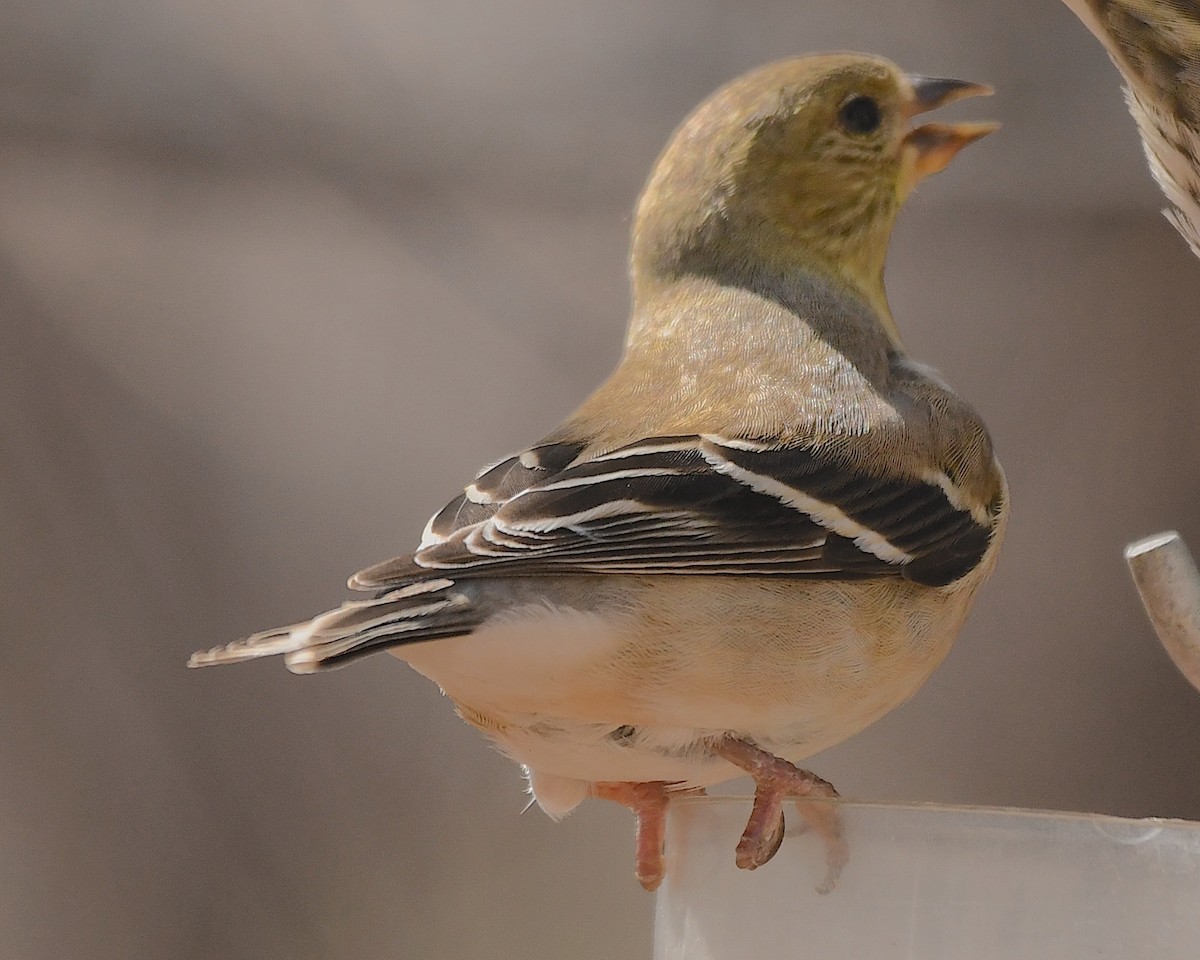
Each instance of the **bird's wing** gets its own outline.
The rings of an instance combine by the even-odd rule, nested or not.
[[[983,559],[996,517],[987,509],[968,509],[943,473],[916,480],[870,476],[809,447],[705,435],[651,438],[601,455],[577,459],[582,447],[559,443],[534,449],[484,472],[465,492],[432,519],[417,552],[361,571],[349,583],[360,590],[388,590],[429,577],[515,576],[573,574],[705,574],[845,578],[898,576],[929,585],[945,585],[967,574]]]

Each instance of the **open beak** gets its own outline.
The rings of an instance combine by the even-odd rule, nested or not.
[[[998,129],[999,123],[986,122],[982,123],[926,123],[909,130],[902,140],[909,159],[909,189],[925,177],[943,170],[963,147]],[[989,86],[958,80],[908,75],[906,79],[909,89],[909,95],[904,110],[905,120],[958,100],[974,96],[989,96],[995,91]]]

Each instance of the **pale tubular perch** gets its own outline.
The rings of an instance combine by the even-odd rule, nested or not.
[[[819,894],[814,883],[823,873],[824,845],[794,818],[776,858],[755,872],[736,869],[730,847],[751,811],[749,798],[695,797],[672,801],[668,814],[666,879],[658,894],[654,960],[1094,960],[1098,958],[1195,960],[1200,953],[1200,824],[1157,819],[1133,820],[1085,814],[920,805],[892,805],[815,800],[813,804],[837,805],[854,857],[831,893]]]
[[[1189,550],[1177,532],[1167,531],[1130,543],[1124,550],[1125,557],[1153,628],[1174,663],[1196,689],[1200,691],[1200,574]]]

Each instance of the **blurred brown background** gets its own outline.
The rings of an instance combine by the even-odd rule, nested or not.
[[[30,958],[596,958],[649,956],[652,901],[631,878],[632,826],[625,811],[591,802],[560,826],[527,813],[517,770],[456,719],[434,687],[386,656],[315,679],[291,677],[277,662],[192,674],[182,668],[188,652],[337,603],[349,571],[412,546],[425,519],[484,463],[540,436],[616,361],[626,312],[625,241],[632,202],[660,145],[684,112],[727,78],[770,58],[833,47],[879,51],[915,71],[993,82],[1000,96],[956,108],[956,116],[999,117],[1006,126],[921,190],[903,216],[888,274],[893,307],[913,353],[937,366],[986,414],[1012,481],[1016,512],[1000,567],[950,659],[912,703],[812,764],[851,797],[1004,804],[1200,818],[1200,702],[1153,642],[1119,556],[1126,540],[1173,525],[1200,545],[1197,306],[1200,268],[1162,217],[1111,67],[1099,47],[1060,3],[830,0],[728,2],[296,0],[45,0],[0,11],[0,545],[5,661],[0,716],[0,959]]]

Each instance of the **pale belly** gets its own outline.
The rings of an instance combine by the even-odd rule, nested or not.
[[[580,801],[592,781],[663,781],[706,787],[741,774],[735,767],[710,755],[706,743],[729,733],[795,763],[854,734],[911,696],[944,657],[970,606],[974,585],[957,584],[951,593],[898,581],[818,582],[796,580],[681,576],[655,578],[652,590],[645,579],[617,577],[541,582],[555,601],[513,607],[469,635],[399,648],[393,652],[441,686],[464,718],[492,738],[503,751],[529,768],[531,786],[543,808],[560,816]]]

